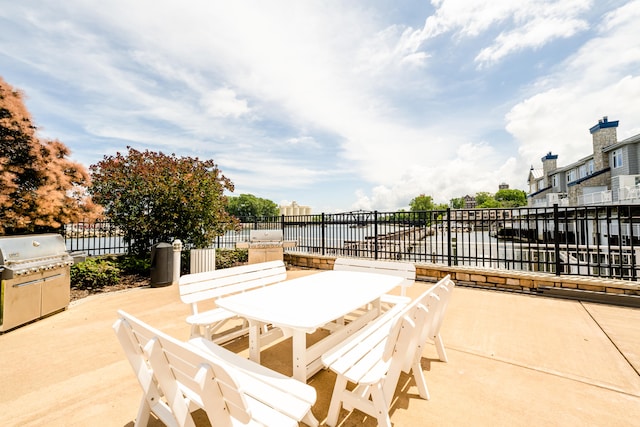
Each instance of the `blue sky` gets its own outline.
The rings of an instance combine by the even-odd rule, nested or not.
[[[26,93],[26,103],[43,137],[59,139],[73,151],[71,157],[87,167],[129,146],[214,160],[235,185],[235,195],[250,193],[285,205],[292,201],[311,206],[314,213],[364,209],[385,211],[407,208],[411,199],[421,194],[431,195],[438,203],[480,191],[495,192],[502,181],[524,191],[530,166],[541,167],[540,158],[549,151],[559,155],[558,165],[568,164],[592,153],[589,130],[603,115],[619,122],[619,140],[640,133],[640,1],[551,0],[313,1],[211,1],[126,0],[4,1],[0,10],[0,77]]]

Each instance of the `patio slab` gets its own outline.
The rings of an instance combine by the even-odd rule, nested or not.
[[[404,376],[392,408],[391,419],[395,426],[431,425],[436,426],[526,426],[534,424],[549,426],[611,425],[632,427],[640,417],[640,309],[635,309],[457,287],[451,300],[442,331],[449,363],[437,362],[434,346],[428,346],[424,354],[423,365],[431,396],[429,401],[419,400],[413,380]],[[179,300],[177,285],[163,288],[146,288],[93,296],[74,303],[65,311],[0,336],[0,426],[132,426],[141,394],[140,388],[111,328],[117,309],[122,309],[180,339],[188,339],[189,329],[184,320],[190,309]],[[331,372],[321,371],[308,382],[318,390],[318,400],[312,411],[320,421],[325,418],[335,377]],[[263,363],[279,371],[286,371],[290,363],[290,342],[284,341],[263,350]],[[340,419],[342,426],[374,426],[375,421],[357,412],[350,414],[343,410]],[[428,283],[418,283],[408,291],[413,297],[426,288]],[[311,274],[316,271],[290,271],[289,276]],[[234,344],[240,352],[246,351],[240,341]],[[198,425],[208,425],[200,413]]]

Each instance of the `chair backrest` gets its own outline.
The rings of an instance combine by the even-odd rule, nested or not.
[[[148,417],[148,411],[152,411],[166,426],[178,426],[170,407],[163,398],[163,394],[159,388],[157,380],[149,363],[148,357],[144,352],[144,348],[153,337],[154,335],[140,328],[135,333],[129,318],[131,317],[122,311],[121,317],[114,323],[113,328],[120,343],[142,389],[146,403],[141,403],[141,406],[146,405],[147,409],[141,407],[137,417]]]
[[[384,395],[388,402],[392,400],[402,370],[409,374],[416,352],[420,351],[424,342],[421,340],[425,330],[429,330],[435,313],[427,309],[425,302],[432,297],[433,286],[401,310],[395,319],[384,348],[382,360],[388,363],[388,371],[382,386]]]
[[[402,370],[407,373],[411,370],[413,363],[420,358],[427,341],[434,336],[434,331],[437,334],[454,283],[448,275],[414,299],[407,308],[410,316],[416,324],[416,329],[411,338],[411,342],[405,350]]]
[[[437,298],[434,317],[429,333],[429,337],[432,338],[437,335],[438,335],[442,324],[447,307],[455,285],[453,281],[451,280],[449,275],[438,282],[434,288],[433,293]]]
[[[185,303],[190,304],[231,294],[279,282],[286,279],[286,268],[283,261],[278,260],[261,263],[251,264],[205,272],[184,275],[179,278],[180,299]]]
[[[354,258],[337,258],[334,263],[333,269],[340,271],[363,271],[396,276],[405,279],[400,284],[403,297],[405,294],[406,288],[414,284],[416,277],[416,269],[413,263],[393,261],[377,260]]]
[[[418,296],[399,312],[385,349],[384,355],[384,360],[388,360],[394,351],[405,355],[407,361],[412,359],[416,351],[420,351],[433,329],[433,324],[439,311],[438,308],[440,301],[436,293],[438,289],[450,280],[448,275]],[[406,336],[407,342],[403,342],[399,337],[400,333],[403,328],[411,330],[411,334]],[[407,372],[406,366],[408,362],[403,362],[403,370]],[[402,345],[401,349],[397,348],[398,345]]]
[[[144,351],[154,375],[167,400],[178,426],[194,426],[189,407],[189,401],[204,409],[211,421],[215,420],[216,426],[233,426],[232,418],[242,423],[251,422],[251,415],[244,396],[229,371],[221,364],[202,354],[199,350],[177,340],[122,311],[118,311],[120,327],[129,329],[134,337],[138,337],[138,342],[145,342]]]

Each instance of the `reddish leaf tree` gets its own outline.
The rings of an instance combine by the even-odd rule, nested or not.
[[[38,138],[35,127],[23,101],[22,93],[8,84],[0,76],[0,234],[19,234],[44,231],[60,228],[65,223],[76,222],[83,218],[96,216],[98,209],[86,195],[85,189],[89,184],[89,175],[83,166],[68,159],[70,152],[64,144],[56,140],[45,140]]]
[[[93,185],[89,190],[94,200],[105,208],[105,215],[124,231],[126,242],[130,243],[132,252],[137,255],[148,254],[152,244],[162,241],[170,242],[179,237],[185,244],[197,247],[209,247],[214,238],[235,227],[237,221],[226,212],[227,201],[223,191],[233,191],[234,187],[231,181],[224,176],[212,160],[201,161],[197,158],[169,156],[159,152],[139,151],[129,147],[126,155],[118,153],[114,156],[105,156],[101,162],[90,166]]]

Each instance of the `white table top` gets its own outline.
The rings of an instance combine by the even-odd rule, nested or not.
[[[221,298],[216,301],[217,305],[243,317],[259,321],[312,333],[318,328],[359,308],[377,299],[397,286],[404,280],[400,277],[372,273],[330,270],[278,283],[261,288]]]

